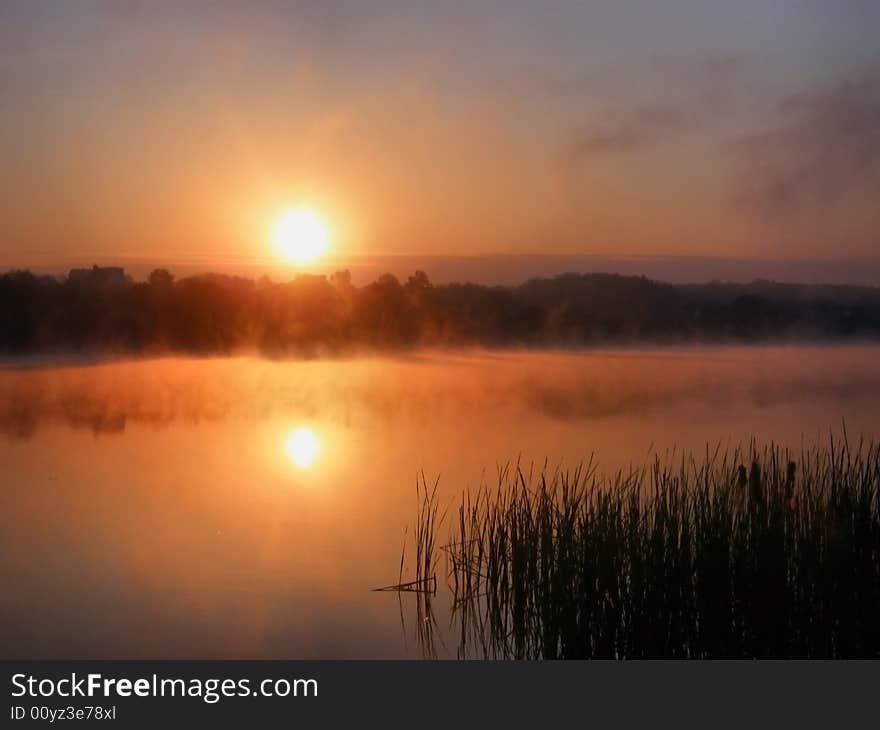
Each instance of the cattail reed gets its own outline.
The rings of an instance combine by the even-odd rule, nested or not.
[[[500,469],[496,486],[465,494],[450,523],[452,533],[446,546],[460,655],[510,658],[789,657],[880,657],[880,446],[862,443],[855,448],[846,442],[793,454],[776,446],[660,459],[643,468],[602,476],[591,462],[570,471],[543,469],[535,475],[518,466]],[[418,578],[433,574],[433,532],[437,526],[433,489],[422,492]]]

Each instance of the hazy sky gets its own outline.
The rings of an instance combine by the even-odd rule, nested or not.
[[[880,4],[874,0],[730,1],[474,2],[135,2],[4,0],[0,6],[0,267],[115,260],[224,267],[273,259],[266,235],[273,216],[286,205],[308,201],[330,219],[336,259],[372,254],[475,254],[528,253],[842,259],[874,255],[880,242]]]

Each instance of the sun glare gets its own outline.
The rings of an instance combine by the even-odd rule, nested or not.
[[[304,207],[284,211],[277,219],[272,228],[272,242],[278,254],[288,262],[300,265],[312,263],[326,251],[330,237],[328,228],[323,218],[315,211]]]
[[[289,457],[294,464],[300,467],[305,468],[311,466],[317,457],[320,447],[320,442],[312,429],[307,427],[299,427],[292,431],[286,440],[286,450]]]

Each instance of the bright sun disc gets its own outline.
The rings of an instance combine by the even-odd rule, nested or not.
[[[278,253],[289,262],[301,265],[311,263],[324,253],[329,243],[329,231],[322,217],[308,208],[299,208],[282,213],[272,227],[272,242]]]
[[[299,467],[308,467],[316,460],[320,446],[319,441],[312,429],[305,427],[298,427],[289,436],[286,443],[286,451],[291,460]]]

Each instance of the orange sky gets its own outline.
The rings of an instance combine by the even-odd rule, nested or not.
[[[448,255],[530,253],[747,257],[759,259],[864,257],[876,253],[880,186],[880,65],[870,29],[880,25],[880,10],[855,1],[849,14],[813,7],[770,9],[750,0],[733,8],[709,2],[698,12],[682,1],[658,9],[647,3],[467,4],[455,10],[388,3],[218,3],[181,9],[172,3],[5,3],[0,12],[0,87],[8,104],[0,121],[0,268],[118,261],[215,268],[277,266],[267,235],[274,216],[286,206],[308,203],[324,213],[333,232],[333,263],[378,254]]]

